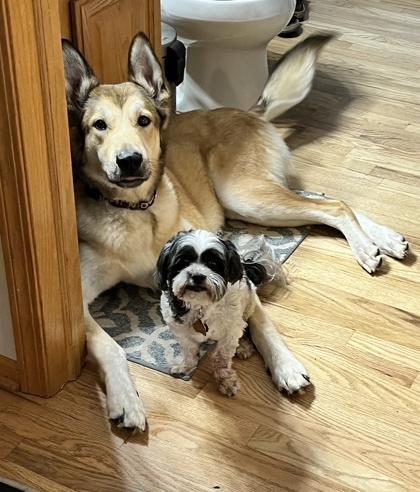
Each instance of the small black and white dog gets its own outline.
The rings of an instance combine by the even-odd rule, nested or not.
[[[182,231],[170,239],[162,250],[157,263],[156,279],[158,287],[162,290],[161,307],[164,320],[174,334],[183,351],[184,360],[170,368],[173,374],[190,374],[198,365],[200,344],[206,340],[215,340],[217,344],[211,355],[214,376],[219,385],[219,390],[229,396],[235,395],[240,386],[237,374],[232,367],[232,359],[235,353],[241,358],[248,358],[254,350],[252,343],[246,338],[242,338],[249,318],[253,312],[257,298],[256,287],[266,280],[267,274],[265,267],[255,262],[248,264],[243,262],[234,244],[230,241],[219,238],[216,234],[201,230]]]

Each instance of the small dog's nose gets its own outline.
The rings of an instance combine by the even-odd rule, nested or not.
[[[202,284],[206,277],[204,276],[206,275],[199,274],[193,274],[191,277],[192,281],[196,284]]]
[[[127,175],[130,175],[138,171],[143,161],[143,158],[141,154],[137,152],[129,153],[123,153],[117,156],[116,161],[122,172]]]

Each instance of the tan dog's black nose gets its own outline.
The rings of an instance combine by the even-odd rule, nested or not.
[[[137,152],[132,153],[128,154],[127,153],[121,154],[116,158],[117,165],[120,167],[122,175],[128,176],[135,175],[136,171],[137,173],[143,161],[143,156]]]

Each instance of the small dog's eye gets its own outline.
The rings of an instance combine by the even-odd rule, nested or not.
[[[186,258],[182,257],[176,260],[174,265],[177,269],[181,270],[189,266],[190,265],[190,261]]]
[[[107,129],[107,126],[104,120],[100,119],[96,121],[95,121],[93,125],[93,127],[97,129],[98,130],[103,131]]]
[[[148,126],[150,124],[151,120],[147,116],[143,115],[141,115],[138,119],[137,123],[138,123],[139,126],[144,127]]]

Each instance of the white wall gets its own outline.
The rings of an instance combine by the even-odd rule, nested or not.
[[[11,316],[10,309],[9,298],[6,279],[3,255],[2,245],[0,240],[0,355],[16,360],[16,355]]]

